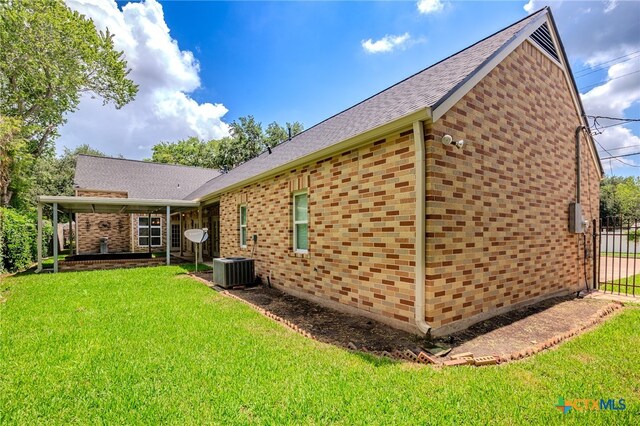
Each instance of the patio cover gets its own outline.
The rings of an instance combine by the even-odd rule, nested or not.
[[[62,211],[68,213],[120,213],[124,214],[135,213],[147,214],[158,213],[166,213],[166,265],[170,264],[171,241],[170,234],[170,214],[200,208],[200,203],[195,201],[164,199],[116,198],[63,196],[37,196],[38,206],[38,236],[37,240],[38,262],[38,272],[42,270],[42,206],[46,204],[52,206],[53,214],[53,242],[54,272],[58,272],[58,238],[57,234],[58,212]]]

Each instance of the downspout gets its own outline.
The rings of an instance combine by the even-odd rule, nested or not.
[[[581,180],[581,156],[580,139],[580,135],[581,131],[585,129],[585,127],[581,125],[576,128],[575,133],[576,155],[576,203],[580,205],[581,196],[580,198]]]
[[[431,329],[430,325],[425,322],[425,289],[426,255],[425,225],[426,215],[426,163],[424,141],[424,125],[422,121],[415,121],[413,124],[413,131],[415,147],[415,165],[416,181],[415,188],[416,200],[415,225],[416,231],[415,248],[415,323],[420,332],[428,335]]]

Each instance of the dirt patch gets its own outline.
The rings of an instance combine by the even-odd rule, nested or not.
[[[229,294],[244,301],[305,335],[311,335],[319,341],[352,349],[377,353],[395,353],[394,357],[412,360],[398,353],[408,349],[418,355],[421,351],[433,353],[434,345],[452,349],[445,356],[435,358],[440,362],[470,351],[474,357],[493,356],[500,360],[517,359],[539,352],[594,325],[603,316],[613,311],[612,302],[606,300],[586,299],[577,299],[573,297],[558,297],[512,311],[475,324],[467,329],[442,338],[430,340],[391,327],[385,324],[357,315],[343,313],[288,294],[273,288],[256,287],[247,289],[229,290]],[[198,279],[212,288],[209,274],[198,274]]]
[[[393,350],[399,348],[414,348],[424,344],[424,339],[412,334],[398,330],[379,322],[362,316],[343,313],[287,294],[277,289],[257,287],[252,289],[244,290],[231,290],[230,293],[245,300],[297,325],[301,329],[311,334],[318,340],[327,343],[346,347],[351,342],[359,348],[365,347],[373,351]]]

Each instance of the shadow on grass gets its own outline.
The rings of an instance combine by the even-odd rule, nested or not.
[[[184,273],[188,273],[195,272],[196,270],[196,265],[191,263],[185,263],[176,265],[185,271]],[[199,263],[197,267],[198,267],[198,272],[202,272],[211,271],[213,267],[203,264]]]

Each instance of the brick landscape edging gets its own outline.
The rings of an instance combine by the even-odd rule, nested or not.
[[[128,259],[96,260],[85,261],[87,260],[71,261],[63,260],[59,262],[58,266],[60,272],[84,271],[129,268],[162,266],[167,261],[163,258],[153,258],[151,259]]]
[[[500,356],[496,355],[479,357],[465,356],[456,359],[444,360],[422,351],[417,352],[410,349],[397,349],[393,351],[371,351],[365,346],[358,348],[353,342],[349,342],[345,348],[352,352],[361,352],[378,357],[407,362],[422,364],[431,364],[435,366],[448,366],[471,365],[480,366],[500,364],[525,358],[551,348],[594,327],[604,321],[605,317],[622,308],[624,304],[620,302],[612,302],[591,316],[590,320],[582,326],[574,328],[569,331],[553,337],[544,342],[520,351],[516,351],[507,356]],[[262,315],[279,323],[305,337],[321,342],[316,336],[299,327],[294,323],[225,290],[218,292],[222,295],[244,303]],[[193,278],[212,288],[213,284],[209,281],[193,274],[188,274]]]

